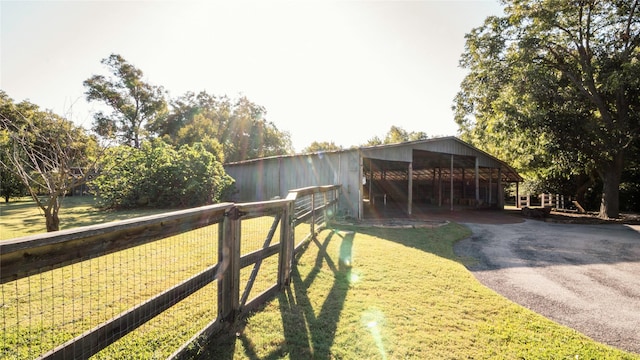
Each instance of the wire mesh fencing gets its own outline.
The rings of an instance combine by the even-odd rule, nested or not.
[[[196,346],[199,338],[210,336],[227,323],[259,305],[286,284],[296,242],[311,238],[337,205],[337,187],[319,187],[296,192],[291,199],[249,204],[222,204],[66,231],[0,242],[1,269],[0,276],[0,359],[150,358],[185,357]]]
[[[127,357],[154,358],[167,356],[200,328],[191,322],[184,322],[180,327],[169,315],[177,309],[174,305],[185,299],[192,303],[198,295],[203,306],[188,306],[185,310],[216,315],[216,302],[204,301],[203,293],[210,292],[215,295],[215,268],[218,262],[218,223],[222,221],[228,204],[158,215],[121,222],[21,238],[0,243],[2,267],[0,290],[0,318],[2,330],[0,358],[15,359],[51,358],[117,358],[118,348],[126,348]],[[158,341],[160,331],[169,341]],[[198,291],[207,283],[214,283],[208,288]],[[135,343],[135,347],[128,346],[126,342]],[[176,316],[186,319],[188,315]]]

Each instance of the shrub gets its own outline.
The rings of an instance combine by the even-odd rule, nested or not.
[[[162,207],[191,207],[215,203],[220,201],[230,194],[234,181],[224,170],[221,162],[201,144],[184,145],[177,150],[158,139],[143,143],[139,149],[123,145],[109,149],[102,162],[100,174],[91,183],[97,196],[99,206],[106,208],[132,208],[145,206]]]

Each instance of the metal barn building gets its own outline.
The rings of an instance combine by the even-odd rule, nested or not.
[[[454,137],[443,137],[395,144],[355,148],[346,150],[264,158],[225,164],[225,171],[236,180],[237,194],[233,200],[243,202],[267,200],[276,197],[285,197],[289,190],[311,186],[341,184],[342,188],[339,200],[339,209],[342,214],[361,219],[377,207],[390,207],[410,215],[418,208],[441,207],[453,209],[457,207],[487,207],[502,208],[504,204],[504,185],[511,183],[520,183],[522,179],[515,170],[504,162]]]

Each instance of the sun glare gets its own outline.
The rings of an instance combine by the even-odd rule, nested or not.
[[[382,359],[387,359],[387,357],[383,341],[381,329],[384,322],[384,314],[378,309],[369,309],[362,314],[361,321],[364,327],[368,329],[371,334]]]

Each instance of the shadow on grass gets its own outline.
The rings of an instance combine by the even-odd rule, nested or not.
[[[450,223],[446,225],[433,228],[392,228],[361,226],[341,226],[339,229],[353,231],[370,236],[379,238],[430,253],[440,257],[462,263],[466,260],[456,255],[453,250],[453,244],[472,235],[468,227],[455,223]]]
[[[249,337],[243,334],[244,324],[239,325],[232,334],[228,334],[215,341],[200,355],[199,359],[233,359],[236,352],[243,351],[242,357],[250,359],[261,360],[279,359],[286,356],[292,359],[331,359],[331,348],[333,344],[339,320],[350,285],[352,248],[355,233],[351,232],[341,233],[332,230],[322,241],[314,238],[311,243],[319,247],[314,266],[308,274],[301,274],[298,267],[294,265],[291,276],[291,285],[276,297],[280,310],[280,314],[284,331],[284,342],[267,355],[259,355],[259,351]],[[319,312],[314,311],[314,306],[308,294],[323,266],[328,267],[334,275],[334,281],[323,303]],[[331,241],[336,241],[340,241],[339,258],[335,259],[328,254],[327,247]],[[238,348],[238,342],[242,343],[242,347]]]
[[[4,202],[0,203],[0,215],[5,216],[9,216],[14,214],[18,212],[22,212],[26,210],[34,208],[37,205],[31,200],[20,200],[18,201],[14,201],[7,203]]]

